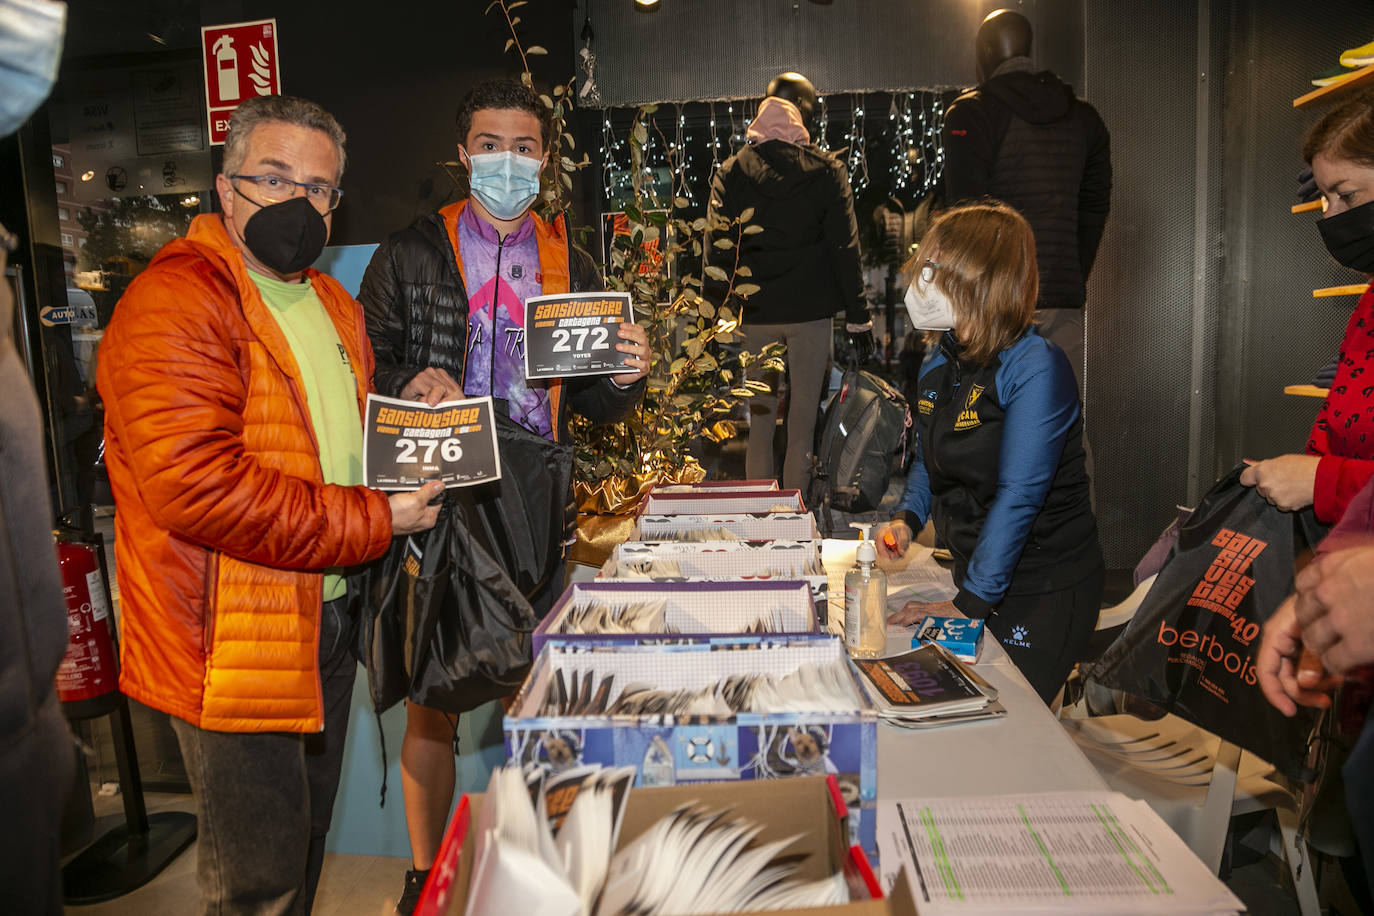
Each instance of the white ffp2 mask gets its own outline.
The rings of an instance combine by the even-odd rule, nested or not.
[[[933,281],[927,283],[918,275],[905,292],[904,302],[914,329],[946,331],[953,330],[955,323],[955,317],[952,306],[947,296],[939,290]]]

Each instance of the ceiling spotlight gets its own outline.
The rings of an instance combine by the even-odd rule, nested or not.
[[[197,206],[200,201],[198,195],[191,194],[185,197],[181,201],[181,205],[188,208]]]
[[[634,3],[637,8],[641,10],[652,10],[658,8],[659,4],[659,0],[634,0]]]
[[[94,170],[88,170],[80,176],[80,180],[84,182],[92,180],[95,174]]]

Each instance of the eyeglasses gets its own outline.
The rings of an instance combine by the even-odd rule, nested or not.
[[[922,265],[920,269],[920,277],[923,283],[928,284],[934,281],[936,271],[943,266],[938,263],[927,259]]]
[[[333,211],[338,205],[343,192],[339,188],[323,184],[299,182],[276,175],[250,175],[236,174],[229,176],[231,180],[241,180],[251,182],[256,186],[262,199],[270,204],[278,203],[295,197],[298,188],[304,189],[305,196],[321,213]]]

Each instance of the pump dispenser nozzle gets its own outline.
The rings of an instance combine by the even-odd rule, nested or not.
[[[882,654],[886,637],[885,623],[887,586],[885,573],[875,567],[876,548],[870,536],[871,523],[855,522],[850,525],[859,530],[861,539],[856,552],[856,565],[845,575],[845,645],[852,656],[864,658],[875,658]]]
[[[850,527],[860,530],[860,543],[856,552],[856,561],[861,564],[872,565],[876,560],[876,546],[869,536],[874,523],[868,522],[851,522]]]

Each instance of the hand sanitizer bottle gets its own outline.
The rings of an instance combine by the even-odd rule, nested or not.
[[[882,654],[886,641],[886,625],[887,585],[885,573],[875,567],[876,548],[869,536],[872,523],[851,523],[851,527],[858,528],[862,535],[856,554],[856,565],[845,575],[845,617],[844,640],[847,649],[852,656],[860,658],[876,658]]]

